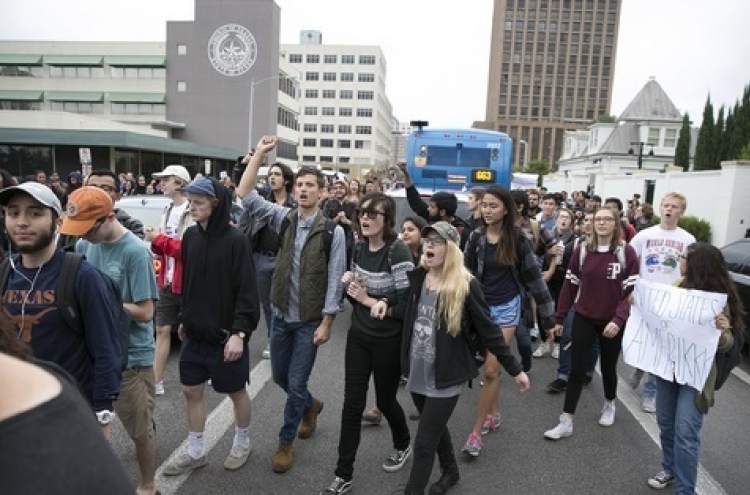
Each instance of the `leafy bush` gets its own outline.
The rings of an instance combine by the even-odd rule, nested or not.
[[[706,242],[711,242],[711,226],[709,222],[694,216],[684,216],[678,221],[678,226],[682,228],[694,236],[697,241]],[[660,217],[654,214],[653,221],[655,225],[660,224]]]

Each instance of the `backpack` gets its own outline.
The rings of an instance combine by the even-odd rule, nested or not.
[[[714,390],[719,390],[726,381],[731,372],[742,360],[742,350],[744,346],[744,330],[732,335],[734,340],[731,348],[725,353],[716,353],[715,359],[716,369],[716,374]]]
[[[399,243],[405,245],[404,241],[398,238],[388,246],[387,257],[389,269],[393,266],[392,257],[395,246]],[[354,254],[352,260],[353,261],[359,258],[360,254],[366,243],[363,239],[355,243],[354,250]]]
[[[330,261],[330,260],[334,231],[338,224],[332,220],[326,219],[324,224],[324,228],[322,234],[322,239],[326,260]],[[285,233],[293,220],[295,223],[295,229],[297,220],[296,210],[291,210],[294,215],[294,220],[290,219],[290,215],[285,216],[281,223],[279,230],[279,240],[283,239]],[[349,266],[350,258],[350,253],[347,252],[347,266]]]
[[[620,241],[620,242],[614,253],[624,273],[626,267],[625,246],[626,245],[624,241]],[[583,264],[587,254],[588,250],[585,245],[585,243],[577,243],[573,249],[574,249],[581,244],[583,244],[579,252],[579,272],[582,270]]]
[[[79,268],[84,257],[83,253],[65,252],[62,265],[56,287],[56,296],[55,304],[61,316],[71,331],[80,338],[84,338],[84,328],[75,291],[75,284]],[[116,325],[117,339],[120,348],[121,368],[123,372],[127,367],[131,317],[124,307],[120,291],[116,283],[106,274],[99,271],[103,279],[109,303],[109,308],[114,312],[113,319]],[[10,262],[6,259],[0,265],[0,286],[4,291],[11,272]]]

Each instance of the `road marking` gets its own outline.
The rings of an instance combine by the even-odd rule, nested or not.
[[[631,389],[627,382],[618,376],[618,398],[621,402],[639,422],[645,431],[657,445],[661,448],[660,439],[660,433],[655,413],[647,413],[641,410],[640,404],[641,400],[640,393],[636,390]],[[708,472],[700,463],[698,469],[698,477],[696,487],[696,493],[700,495],[727,495],[727,493],[722,487]],[[653,475],[660,469],[655,466]],[[597,364],[597,372],[600,373],[599,365]],[[644,484],[647,482],[644,478]]]
[[[234,413],[231,399],[227,396],[207,417],[206,426],[204,436],[207,455],[217,444],[226,432],[234,423]],[[166,464],[187,448],[188,442],[186,438],[156,471],[156,485],[162,494],[175,494],[179,488],[188,478],[191,471],[178,476],[164,476],[163,471]],[[252,401],[271,378],[271,369],[270,360],[264,359],[252,369],[250,376],[250,384],[246,387]]]
[[[741,380],[747,384],[750,385],[750,374],[747,373],[742,370],[738,367],[735,367],[732,373]]]

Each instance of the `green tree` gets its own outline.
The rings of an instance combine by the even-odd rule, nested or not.
[[[542,186],[543,182],[543,176],[549,174],[550,170],[550,166],[548,161],[544,159],[539,160],[535,160],[531,161],[527,170],[528,173],[539,174],[538,186]]]
[[[616,116],[613,115],[603,114],[601,115],[595,119],[594,123],[615,123],[616,121]]]
[[[674,165],[682,167],[683,171],[689,171],[690,161],[691,128],[689,114],[686,112],[683,117],[683,123],[679,135],[675,154]]]
[[[715,155],[713,143],[714,137],[714,124],[713,107],[711,103],[709,94],[704,110],[702,123],[699,132],[696,146],[696,150],[694,160],[694,170],[709,170],[714,169],[714,161]]]
[[[730,155],[729,155],[731,136],[733,132],[734,124],[734,117],[731,106],[727,110],[724,128],[721,138],[719,156],[719,162],[730,160]]]
[[[713,132],[712,149],[713,155],[711,163],[712,163],[712,169],[721,169],[721,145],[723,140],[724,126],[724,111],[725,113],[724,105],[722,105],[719,110],[717,118],[715,122]]]

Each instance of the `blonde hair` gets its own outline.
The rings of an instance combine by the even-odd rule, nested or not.
[[[687,207],[687,201],[685,196],[680,193],[676,192],[669,192],[663,196],[660,204],[663,203],[664,199],[668,198],[670,197],[675,199],[679,202],[681,203],[682,211],[685,212]]]
[[[438,315],[447,321],[447,333],[455,338],[461,331],[461,324],[464,304],[469,292],[469,283],[472,277],[471,273],[464,267],[463,254],[457,244],[447,241],[441,279],[437,289],[438,295],[437,299]],[[428,269],[424,264],[424,258],[422,258],[422,266]]]

